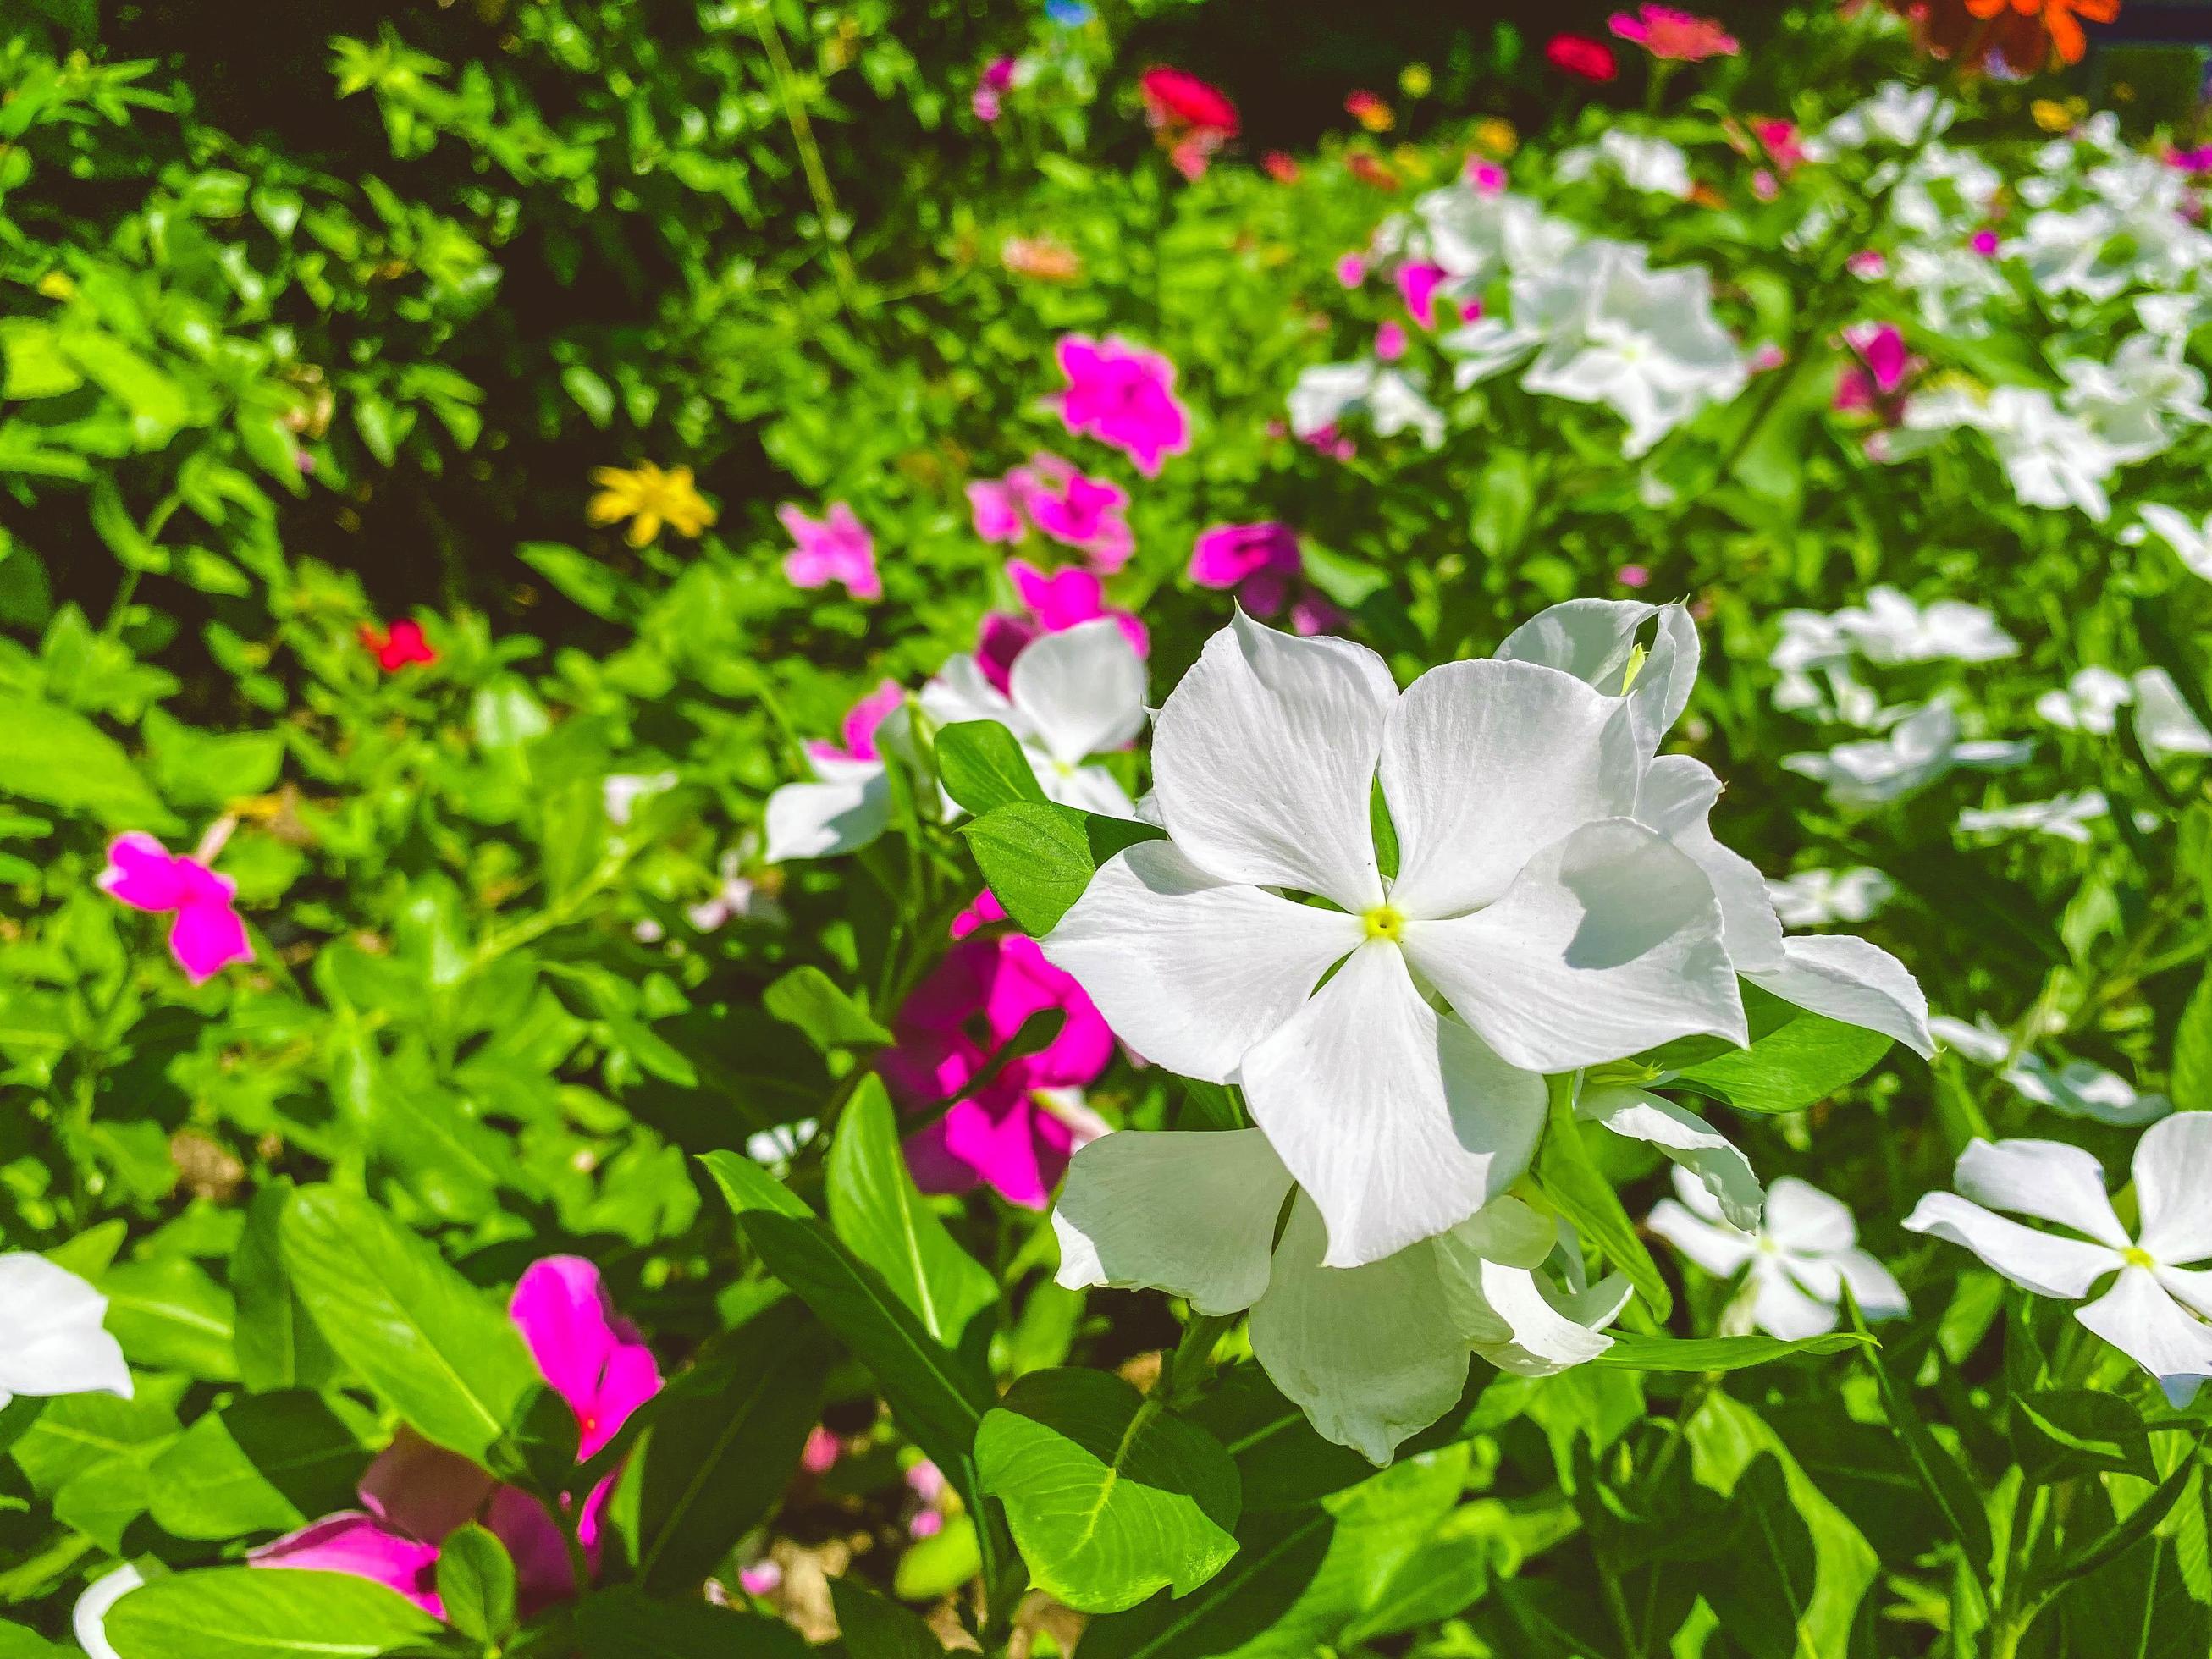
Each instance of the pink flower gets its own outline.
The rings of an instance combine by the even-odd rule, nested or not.
[[[1754,122],[1753,130],[1776,169],[1785,177],[1805,161],[1806,154],[1800,142],[1795,124],[1785,118],[1770,118]]]
[[[1638,591],[1650,584],[1650,577],[1648,568],[1643,565],[1632,563],[1621,566],[1616,573],[1616,580],[1621,586]]]
[[[1048,574],[1022,561],[1012,560],[1006,569],[1028,617],[993,613],[985,618],[976,653],[978,665],[987,679],[1001,692],[1010,695],[1012,663],[1023,649],[1041,635],[1060,632],[1104,616],[1114,619],[1140,658],[1149,653],[1149,636],[1144,623],[1133,614],[1106,605],[1100,578],[1090,571],[1071,568]]]
[[[1133,537],[1123,515],[1129,501],[1126,492],[1109,480],[1089,478],[1065,459],[1039,453],[1025,465],[1011,470],[1001,481],[972,481],[966,488],[976,534],[988,543],[1018,544],[1030,528],[1085,554],[1096,565],[1109,573],[1123,567],[1133,551]]]
[[[1334,274],[1340,286],[1347,289],[1357,289],[1364,283],[1368,270],[1365,258],[1358,252],[1347,252],[1339,257],[1334,266]]]
[[[904,701],[905,690],[896,682],[886,678],[872,692],[859,701],[845,716],[841,729],[842,744],[817,740],[806,744],[807,753],[817,759],[836,762],[873,762],[881,758],[874,737],[882,722]]]
[[[1635,14],[1616,13],[1607,21],[1613,34],[1643,46],[1656,58],[1696,63],[1716,56],[1731,56],[1741,52],[1740,43],[1715,21],[1663,5],[1645,3]]]
[[[782,1583],[783,1573],[780,1564],[772,1559],[764,1559],[740,1569],[738,1576],[740,1587],[748,1595],[764,1597],[774,1593]]]
[[[392,672],[410,664],[434,664],[437,659],[437,652],[428,644],[422,628],[415,621],[404,619],[392,623],[388,633],[371,623],[362,623],[357,634],[362,644],[374,654],[383,672]]]
[[[957,915],[950,929],[951,937],[957,940],[993,924],[1009,921],[1008,914],[994,893],[987,888],[979,891],[975,898]]]
[[[965,485],[976,536],[987,543],[1018,544],[1026,532],[1026,525],[1020,509],[1017,492],[1009,481],[975,480]]]
[[[1876,280],[1884,276],[1888,269],[1887,258],[1879,250],[1869,248],[1855,252],[1845,261],[1846,269],[1853,275],[1865,280]]]
[[[1750,361],[1750,369],[1755,374],[1769,372],[1782,366],[1787,360],[1786,354],[1778,344],[1770,341],[1762,343],[1754,349]]]
[[[1568,33],[1555,34],[1547,43],[1544,52],[1549,64],[1564,72],[1594,82],[1610,82],[1618,76],[1618,63],[1611,49],[1601,41],[1590,37]]]
[[[1437,325],[1434,306],[1438,288],[1449,278],[1450,274],[1444,267],[1431,263],[1411,262],[1400,266],[1395,274],[1396,285],[1409,311],[1424,329],[1433,329]]]
[[[1477,155],[1469,157],[1463,171],[1465,179],[1479,194],[1487,197],[1502,194],[1507,187],[1509,178],[1507,171],[1502,165],[1488,158]]]
[[[1293,184],[1299,176],[1300,169],[1295,158],[1286,152],[1279,150],[1268,150],[1261,156],[1261,165],[1269,176],[1279,184]]]
[[[1302,440],[1307,446],[1328,459],[1342,463],[1351,461],[1357,454],[1356,442],[1334,422],[1305,435]]]
[[[445,1615],[436,1591],[436,1564],[444,1539],[470,1520],[479,1520],[505,1544],[517,1567],[519,1607],[526,1618],[579,1592],[559,1526],[537,1499],[404,1429],[372,1463],[358,1486],[362,1509],[331,1515],[251,1553],[252,1566],[339,1571],[386,1585],[439,1619]],[[596,1267],[581,1258],[554,1255],[531,1264],[518,1284],[508,1310],[546,1383],[568,1403],[578,1423],[580,1462],[605,1447],[628,1419],[662,1385],[657,1362],[635,1328],[612,1312]],[[616,1477],[611,1474],[584,1498],[576,1528],[590,1565],[597,1569],[604,1511]]]
[[[1158,477],[1164,456],[1186,453],[1191,443],[1188,413],[1174,396],[1175,368],[1166,357],[1113,336],[1101,342],[1080,335],[1063,336],[1056,349],[1057,362],[1070,384],[1060,399],[1061,418],[1069,433],[1090,435],[1128,454],[1144,477]]]
[[[1871,412],[1880,416],[1885,425],[1894,425],[1902,418],[1903,391],[1911,375],[1921,367],[1920,361],[1911,353],[1900,331],[1892,324],[1859,323],[1844,329],[1844,340],[1858,359],[1843,369],[1832,403],[1838,411]]]
[[[1042,1210],[1078,1141],[1075,1127],[1038,1098],[1038,1091],[1080,1087],[1094,1079],[1112,1059],[1113,1038],[1103,1018],[1074,980],[1047,962],[1033,940],[1022,935],[972,933],[957,943],[902,1007],[893,1026],[899,1042],[878,1059],[879,1068],[895,1097],[912,1113],[933,1113],[949,1099],[951,1106],[907,1139],[908,1158],[918,1183],[926,1193],[959,1193],[986,1184],[1012,1203]],[[993,1064],[1031,1016],[1056,1011],[1064,1016],[1058,1032],[1038,1051]]]
[[[853,597],[869,601],[881,597],[883,591],[876,567],[872,537],[844,502],[834,503],[823,520],[811,520],[793,504],[779,507],[776,514],[797,545],[783,562],[787,576],[797,587],[817,589],[833,581],[842,584]]]
[[[825,1474],[837,1463],[842,1453],[842,1442],[824,1426],[817,1424],[810,1431],[801,1451],[800,1468],[808,1474],[817,1476]]]
[[[2185,149],[2178,149],[2169,152],[2165,158],[2168,166],[2195,176],[2212,172],[2212,145]]]
[[[1303,584],[1303,557],[1294,527],[1277,520],[1212,526],[1197,537],[1188,571],[1191,580],[1208,588],[1236,590],[1238,602],[1248,613],[1262,618],[1274,616],[1289,603],[1294,629],[1306,635],[1340,628],[1346,619],[1340,611]]]
[[[971,98],[971,110],[977,118],[988,124],[996,122],[1002,114],[1002,96],[1012,85],[1017,62],[1013,57],[999,58],[985,68]]]
[[[2000,243],[1998,236],[1994,230],[1985,228],[1977,231],[1970,240],[1970,246],[1974,252],[1985,258],[1996,258],[1998,252]]]
[[[171,952],[192,984],[201,985],[229,963],[252,960],[252,952],[243,922],[234,907],[235,884],[191,856],[170,854],[152,836],[135,830],[120,835],[110,844],[107,864],[94,884],[125,906],[142,912],[174,915],[167,939]]]
[[[1385,321],[1378,326],[1374,344],[1375,356],[1384,362],[1395,362],[1404,356],[1407,345],[1407,336],[1402,325],[1395,321]]]
[[[1139,77],[1139,91],[1147,122],[1168,150],[1171,164],[1188,179],[1194,180],[1204,174],[1214,153],[1239,133],[1241,124],[1237,108],[1218,88],[1182,70],[1156,66]]]

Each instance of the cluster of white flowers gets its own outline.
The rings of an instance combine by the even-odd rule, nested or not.
[[[1249,1310],[1255,1356],[1322,1432],[1379,1461],[1460,1397],[1470,1354],[1532,1375],[1592,1358],[1628,1292],[1618,1278],[1587,1285],[1572,1232],[1515,1193],[1544,1134],[1550,1087],[1570,1090],[1577,1114],[1674,1158],[1739,1227],[1758,1225],[1760,1189],[1743,1156],[1700,1117],[1649,1091],[1665,1073],[1623,1061],[1692,1034],[1747,1040],[1738,976],[1788,1001],[1932,1051],[1918,986],[1888,954],[1851,937],[1786,938],[1759,872],[1715,840],[1706,823],[1721,784],[1698,761],[1657,750],[1687,702],[1698,659],[1696,632],[1680,607],[1585,600],[1554,607],[1514,633],[1492,659],[1447,664],[1400,692],[1379,656],[1347,641],[1280,635],[1242,617],[1216,636],[1158,714],[1152,750],[1156,816],[1168,834],[1113,857],[1042,945],[1138,1053],[1185,1076],[1240,1086],[1255,1127],[1243,1131],[1109,1133],[1079,1152],[1055,1216],[1065,1284],[1164,1288],[1210,1314]]]
[[[2212,736],[2191,708],[2170,675],[2162,668],[2147,668],[2126,678],[2102,666],[2092,665],[2075,672],[2064,686],[2043,692],[2034,703],[2038,715],[2054,726],[2105,737],[2116,731],[2121,709],[2130,709],[2135,734],[2147,753],[2157,760],[2172,755],[2212,755]]]
[[[1780,676],[1772,695],[1775,706],[1867,729],[1877,729],[1904,716],[1905,709],[1886,713],[1876,694],[1856,676],[1857,659],[1881,666],[1951,660],[1978,664],[2016,655],[2019,645],[1984,608],[1954,599],[1936,599],[1923,606],[1892,586],[1880,584],[1869,592],[1864,604],[1827,613],[1795,608],[1781,614],[1781,635],[1768,660]]]

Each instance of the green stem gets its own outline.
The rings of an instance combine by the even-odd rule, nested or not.
[[[858,317],[855,274],[842,240],[842,218],[806,111],[798,94],[797,78],[768,0],[759,0],[753,9],[754,30],[766,53],[822,228],[842,306],[849,318]]]

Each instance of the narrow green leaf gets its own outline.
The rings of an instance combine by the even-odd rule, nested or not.
[[[1568,1079],[1547,1079],[1550,1091],[1548,1122],[1537,1160],[1536,1176],[1546,1195],[1576,1227],[1583,1239],[1594,1244],[1626,1275],[1656,1319],[1663,1321],[1672,1313],[1672,1295],[1610,1183],[1590,1158],[1571,1103],[1571,1083]]]
[[[1645,1371],[1711,1373],[1735,1371],[1796,1355],[1827,1355],[1874,1344],[1872,1338],[1847,1331],[1789,1340],[1760,1334],[1686,1340],[1613,1330],[1612,1346],[1592,1363]]]
[[[829,1581],[840,1634],[850,1659],[937,1659],[946,1649],[928,1624],[916,1614],[878,1594],[856,1577],[843,1575]]]
[[[773,1018],[799,1030],[818,1051],[826,1054],[833,1050],[887,1046],[893,1041],[893,1035],[817,967],[807,963],[789,971],[769,985],[763,996],[763,1006]]]

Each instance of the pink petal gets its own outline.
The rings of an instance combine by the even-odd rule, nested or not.
[[[314,1570],[343,1573],[380,1583],[400,1594],[434,1618],[443,1619],[443,1609],[435,1592],[436,1549],[387,1528],[367,1515],[348,1512],[328,1516],[250,1553],[246,1561],[254,1567]]]
[[[364,1508],[385,1525],[425,1544],[436,1545],[477,1513],[495,1484],[491,1476],[463,1456],[433,1444],[403,1425],[390,1445],[372,1462],[358,1485]]]
[[[1025,528],[1012,491],[1004,482],[975,481],[966,485],[966,494],[970,503],[975,531],[979,538],[990,543],[1013,543],[1020,541]]]
[[[945,1151],[952,1159],[973,1170],[977,1177],[1012,1203],[1040,1211],[1048,1205],[1051,1184],[1065,1167],[1048,1170],[1047,1156],[1032,1128],[1038,1109],[1023,1096],[996,1112],[978,1101],[962,1102],[949,1111],[943,1121]]]
[[[965,938],[984,927],[1009,920],[1002,902],[987,887],[955,918],[951,928],[951,935],[955,940]]]
[[[557,1255],[535,1261],[522,1273],[510,1302],[509,1312],[547,1384],[568,1402],[580,1421],[597,1407],[602,1373],[618,1346],[612,1311],[597,1267],[581,1257]]]
[[[1434,299],[1437,290],[1450,274],[1441,265],[1425,263],[1410,263],[1401,266],[1396,273],[1396,283],[1409,311],[1425,329],[1435,327]]]
[[[120,835],[110,844],[107,866],[95,879],[95,884],[127,907],[147,912],[163,912],[177,908],[183,902],[185,878],[179,866],[185,861],[171,855],[152,835],[133,831]]]
[[[993,612],[985,617],[980,633],[976,656],[977,665],[988,682],[1003,695],[1011,695],[1011,666],[1019,652],[1038,635],[1040,629],[1027,620]]]
[[[252,954],[243,921],[226,898],[216,902],[194,896],[178,909],[168,936],[171,951],[192,983],[200,985],[231,963],[252,960]]]
[[[502,1486],[494,1493],[486,1517],[486,1526],[506,1547],[517,1569],[517,1609],[527,1619],[550,1607],[574,1597],[577,1592],[574,1576],[558,1525],[535,1498],[516,1488]]]
[[[883,722],[905,702],[905,691],[896,682],[887,678],[849,710],[842,727],[847,755],[861,760],[879,758],[874,737]]]

